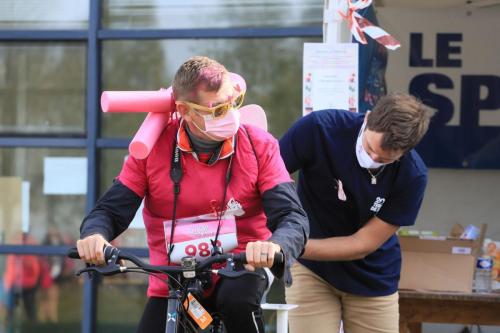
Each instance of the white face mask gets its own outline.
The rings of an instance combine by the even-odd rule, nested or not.
[[[232,107],[223,118],[213,119],[210,117],[204,117],[205,130],[202,130],[194,121],[193,123],[198,129],[209,137],[217,141],[228,139],[236,134],[239,128],[240,124],[240,114],[238,110]]]
[[[388,164],[386,163],[381,163],[374,161],[366,151],[363,146],[362,142],[363,142],[364,129],[365,129],[366,122],[364,122],[357,139],[356,146],[356,154],[359,165],[364,168],[371,169],[376,169],[382,166]]]

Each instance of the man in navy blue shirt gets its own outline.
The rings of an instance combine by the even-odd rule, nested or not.
[[[380,99],[372,112],[361,114],[338,110],[316,111],[296,122],[280,141],[281,154],[290,173],[299,170],[298,194],[310,220],[310,237],[303,255],[292,268],[294,283],[286,292],[287,303],[299,304],[299,309],[290,314],[290,333],[301,333],[309,331],[314,322],[314,333],[337,332],[342,319],[345,331],[350,333],[371,332],[399,332],[398,285],[401,263],[400,247],[395,234],[399,227],[413,225],[422,202],[427,181],[427,169],[420,157],[413,149],[427,132],[431,111],[413,96],[402,94],[390,94]]]

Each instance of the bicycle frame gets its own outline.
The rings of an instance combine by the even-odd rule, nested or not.
[[[165,333],[177,333],[179,326],[184,325],[190,325],[191,330],[195,332],[197,331],[188,319],[184,321],[184,316],[185,315],[181,301],[180,302],[179,298],[177,294],[176,296],[177,290],[173,289],[170,289],[168,299],[166,325]],[[182,323],[183,321],[186,323]]]
[[[165,327],[165,333],[178,333],[180,326],[184,327],[184,332],[198,332],[198,330],[195,326],[187,316],[183,303],[185,299],[179,289],[181,288],[175,288],[169,281],[169,293],[167,303],[166,323]],[[176,278],[176,280],[182,283],[184,282],[180,274]]]

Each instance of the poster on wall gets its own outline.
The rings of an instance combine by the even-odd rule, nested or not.
[[[402,47],[396,52],[391,52],[389,56],[386,77],[388,91],[408,92],[416,96],[436,111],[431,123],[429,131],[417,148],[426,163],[430,167],[500,169],[500,38],[496,35],[500,29],[500,6],[491,6],[467,11],[464,7],[440,9],[394,8],[378,8],[377,13],[380,24],[393,33],[394,37],[401,41]]]
[[[0,197],[0,242],[5,243],[17,243],[20,241],[23,230],[23,180],[19,177],[0,177],[0,187],[3,193]]]
[[[337,44],[315,43],[304,43],[303,68],[303,115],[306,115],[313,111],[325,109],[340,109],[358,112],[358,44],[354,43],[341,43]]]

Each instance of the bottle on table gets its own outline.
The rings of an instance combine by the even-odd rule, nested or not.
[[[492,280],[492,272],[493,262],[491,256],[485,255],[481,255],[483,256],[478,257],[476,266],[474,284],[474,292],[487,293],[491,292]]]

